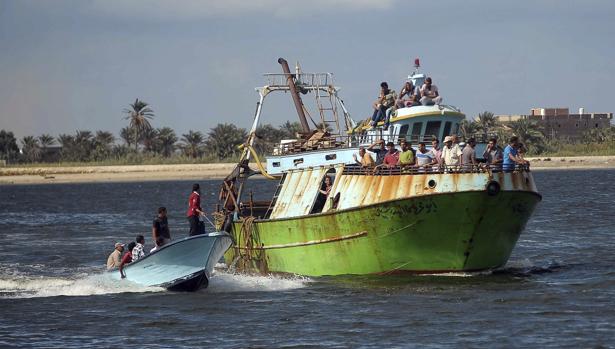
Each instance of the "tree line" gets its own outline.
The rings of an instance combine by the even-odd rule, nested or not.
[[[575,153],[574,147],[577,147],[576,151],[578,156],[584,154],[578,150],[578,146],[584,146],[584,151],[596,153],[601,151],[615,154],[615,127],[591,129],[583,133],[580,139],[548,138],[544,129],[538,122],[528,119],[521,119],[505,123],[500,123],[493,113],[486,111],[481,113],[473,120],[463,120],[460,124],[459,132],[462,138],[467,139],[475,135],[496,136],[500,141],[501,145],[509,139],[512,135],[519,137],[520,141],[525,145],[530,155],[554,154]]]
[[[119,138],[109,131],[101,131],[78,130],[73,134],[60,134],[56,137],[46,133],[38,136],[26,136],[19,140],[21,151],[17,140],[12,132],[0,129],[0,160],[5,160],[9,163],[66,162],[105,162],[138,163],[159,160],[159,162],[220,161],[236,159],[240,154],[238,147],[247,139],[247,130],[230,123],[220,123],[205,133],[197,130],[190,130],[180,136],[170,127],[153,128],[150,122],[155,116],[154,112],[146,102],[136,99],[124,112],[128,125],[119,131]],[[288,121],[277,128],[270,124],[261,125],[256,132],[257,137],[254,145],[257,152],[262,153],[271,152],[276,143],[285,138],[293,138],[301,128],[299,123]]]
[[[240,155],[239,145],[247,139],[247,130],[230,123],[220,123],[206,132],[191,130],[180,136],[170,127],[153,128],[150,122],[155,116],[149,104],[137,99],[124,110],[124,119],[128,121],[128,125],[121,129],[118,140],[112,132],[102,131],[77,130],[74,134],[61,134],[54,138],[50,133],[37,136],[25,136],[20,140],[21,150],[13,133],[5,130],[0,130],[0,160],[5,160],[9,163],[68,162],[162,163],[232,161]],[[518,136],[531,155],[576,153],[579,144],[584,145],[585,152],[606,155],[615,154],[615,127],[592,129],[584,133],[580,140],[576,141],[564,139],[548,139],[540,125],[536,122],[528,119],[522,119],[507,123],[500,123],[491,112],[485,111],[472,120],[463,120],[460,125],[459,134],[465,139],[480,134],[487,136],[495,135],[502,143],[513,135]],[[261,154],[268,154],[281,139],[293,139],[301,129],[300,123],[287,121],[278,127],[268,124],[260,126],[256,132],[255,150]]]

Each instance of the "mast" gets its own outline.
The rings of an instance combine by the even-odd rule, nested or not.
[[[302,126],[302,131],[306,134],[310,132],[310,128],[308,123],[306,117],[305,113],[303,109],[303,104],[299,95],[296,90],[295,82],[289,68],[288,63],[285,59],[279,57],[278,62],[281,65],[287,80],[287,84],[293,99],[294,104]]]

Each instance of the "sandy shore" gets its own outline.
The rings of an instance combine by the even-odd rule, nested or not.
[[[137,165],[115,166],[87,166],[65,167],[54,167],[0,168],[0,184],[31,184],[54,183],[80,183],[145,181],[214,179],[223,178],[229,174],[237,164],[233,163],[220,163],[218,164],[188,164],[166,165]]]
[[[138,165],[116,166],[86,166],[64,167],[8,167],[0,168],[0,184],[33,184],[56,183],[82,183],[146,181],[181,180],[192,180],[215,179],[223,178],[230,173],[234,167],[235,163],[220,163],[218,164],[189,164],[167,165]],[[531,162],[532,170],[579,169],[590,169],[615,168],[615,156],[594,156],[592,157],[546,157],[528,158]]]

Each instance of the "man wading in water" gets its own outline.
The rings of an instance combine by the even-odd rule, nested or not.
[[[190,225],[190,230],[189,235],[192,236],[202,234],[204,233],[204,226],[199,220],[199,215],[205,215],[200,205],[200,187],[198,183],[193,184],[192,192],[189,198],[189,207],[187,213],[187,217],[189,221]]]

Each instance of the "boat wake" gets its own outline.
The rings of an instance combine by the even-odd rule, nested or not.
[[[454,272],[425,274],[418,274],[422,276],[460,277],[476,277],[494,275],[506,275],[518,277],[529,277],[535,275],[556,272],[566,267],[554,261],[550,261],[543,265],[538,265],[528,259],[524,259],[526,260],[512,261],[505,266],[501,268],[476,272]]]
[[[0,275],[0,298],[30,298],[45,297],[68,296],[84,296],[99,295],[132,292],[156,292],[165,291],[165,288],[153,287],[145,287],[126,281],[118,282],[105,273],[86,275],[79,277],[70,278],[64,277],[47,277],[17,276],[13,275],[9,276]]]
[[[269,275],[265,276],[230,273],[216,270],[210,281],[209,286],[205,292],[220,293],[245,292],[260,292],[283,291],[302,288],[312,281],[311,279],[299,276],[293,276],[285,277]]]

